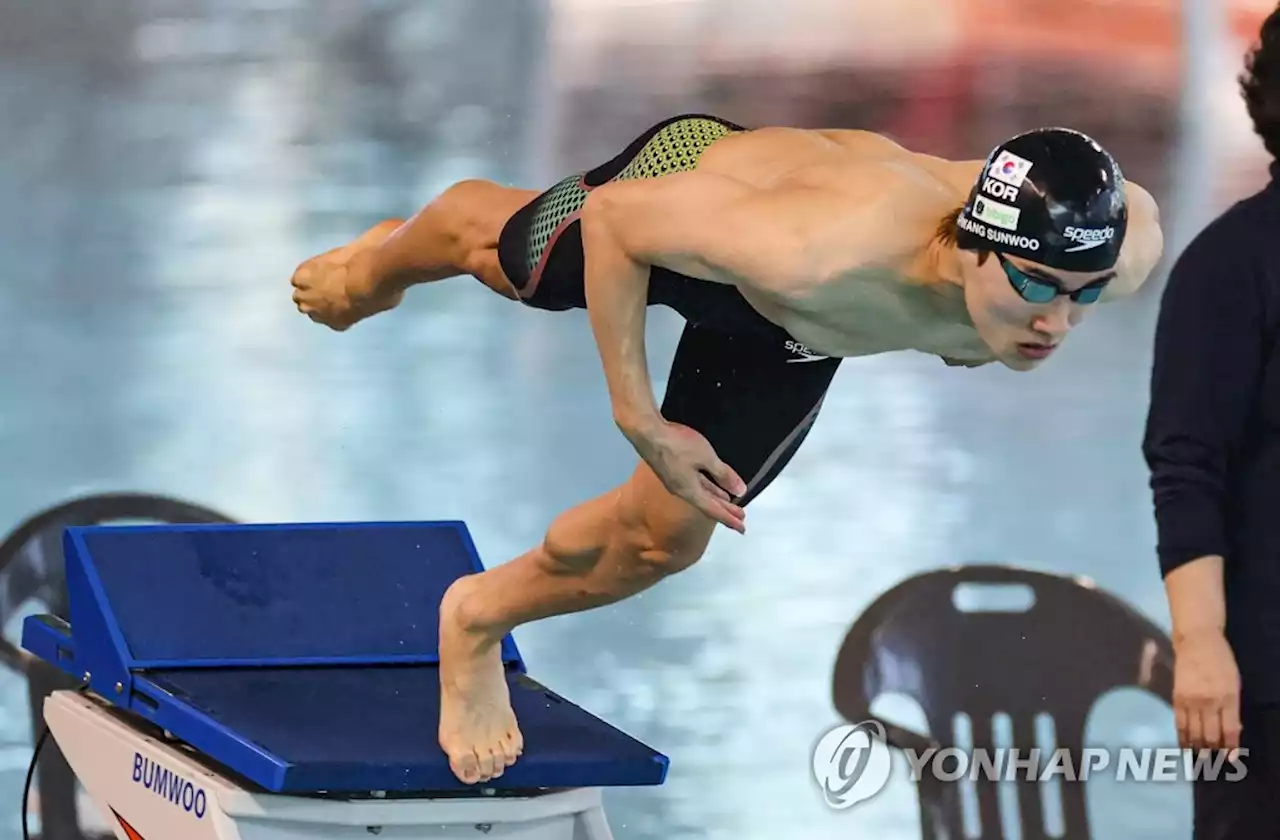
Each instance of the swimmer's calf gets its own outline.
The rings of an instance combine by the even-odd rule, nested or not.
[[[523,740],[512,709],[501,656],[501,635],[494,636],[477,625],[476,616],[467,613],[474,578],[462,578],[449,589],[441,603],[439,636],[441,693],[441,713],[438,734],[440,745],[449,758],[452,771],[464,783],[472,784],[499,778],[523,751]]]
[[[619,490],[609,491],[556,517],[540,545],[512,560],[455,581],[442,600],[440,615],[441,705],[440,742],[456,775],[467,784],[495,778],[518,758],[524,745],[511,706],[500,658],[500,640],[518,626],[549,617],[593,609],[626,599],[693,565],[705,550],[715,524],[667,493],[648,467],[641,466],[631,482]]]

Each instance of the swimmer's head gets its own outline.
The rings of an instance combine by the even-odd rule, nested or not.
[[[1093,139],[1070,129],[1050,128],[1019,134],[992,150],[966,202],[956,216],[954,238],[962,258],[966,304],[979,335],[1002,363],[1017,370],[1029,370],[1044,360],[1099,298],[1111,278],[1126,233],[1128,212],[1123,177],[1114,159]]]

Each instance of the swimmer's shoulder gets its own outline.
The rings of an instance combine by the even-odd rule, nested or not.
[[[885,135],[866,130],[850,129],[812,129],[813,133],[841,148],[864,155],[890,157],[911,154],[911,152],[897,142]]]
[[[1128,208],[1128,220],[1126,233],[1116,267],[1117,275],[1103,295],[1103,301],[1114,301],[1136,294],[1150,278],[1163,257],[1164,239],[1161,223],[1159,206],[1151,193],[1132,181],[1126,181],[1124,187]]]
[[[1158,204],[1150,192],[1135,182],[1127,180],[1124,183],[1124,191],[1129,207],[1129,213],[1130,223],[1145,229],[1160,228],[1160,212]]]
[[[928,172],[950,183],[958,180],[964,187],[966,194],[985,164],[985,160],[953,160],[911,149],[885,135],[863,130],[845,129],[818,129],[813,132],[849,152],[869,160],[879,160],[903,162]]]

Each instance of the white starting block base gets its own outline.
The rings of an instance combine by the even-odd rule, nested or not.
[[[612,840],[598,788],[577,789],[524,798],[500,797],[413,799],[326,800],[251,792],[207,767],[188,746],[153,739],[125,721],[106,704],[80,693],[61,691],[47,698],[43,716],[65,757],[100,812],[120,840],[366,840],[490,840]]]

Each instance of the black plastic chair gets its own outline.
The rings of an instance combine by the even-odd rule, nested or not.
[[[880,719],[890,746],[918,751],[964,745],[955,743],[955,721],[964,714],[971,720],[972,748],[1017,747],[1021,757],[1038,745],[1035,718],[1045,714],[1053,719],[1055,748],[1068,750],[1079,762],[1087,717],[1096,699],[1114,689],[1135,686],[1171,703],[1173,651],[1166,633],[1126,603],[1083,580],[1007,567],[981,565],[936,571],[909,578],[883,594],[855,621],[835,661],[833,688],[835,708],[849,723],[876,719],[869,707],[879,696],[892,693],[911,697],[922,707],[931,735],[927,737]],[[943,782],[923,772],[918,791],[924,840],[961,840],[966,834],[959,783]],[[953,602],[958,587],[966,584],[984,586],[1023,586],[1033,594],[1034,602],[1021,611],[962,611]],[[1062,832],[1052,840],[1090,840],[1084,783],[1058,784]],[[1016,781],[1018,820],[1023,840],[1050,839],[1044,824],[1044,783]],[[1004,837],[997,783],[978,773],[973,782],[980,832],[974,840],[997,840]],[[993,717],[1002,713],[1012,720],[1012,743],[993,743]]]

